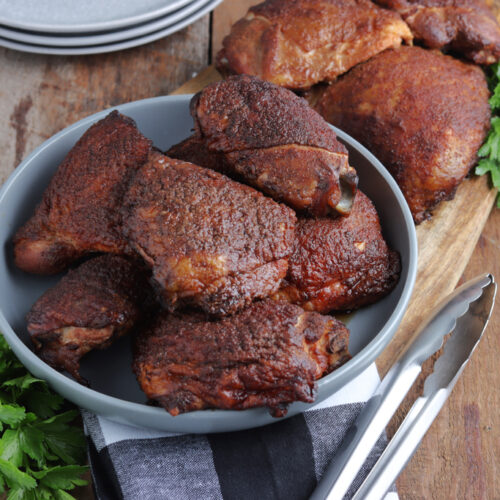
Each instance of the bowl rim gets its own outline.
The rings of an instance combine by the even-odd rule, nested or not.
[[[390,316],[374,338],[344,365],[317,381],[318,389],[343,377],[347,371],[353,371],[353,378],[372,363],[392,339],[406,311],[416,281],[418,254],[418,246],[414,222],[408,205],[397,183],[378,159],[366,148],[342,130],[330,125],[340,139],[359,152],[382,176],[394,194],[401,209],[405,224],[409,250],[407,277],[401,295]],[[225,421],[243,413],[247,414],[255,409],[242,411],[232,410],[206,410],[187,413],[175,417],[171,417],[164,409],[126,400],[111,396],[82,385],[56,370],[43,361],[23,342],[10,325],[0,308],[0,328],[9,345],[22,363],[39,367],[44,373],[44,379],[53,387],[64,385],[70,390],[80,394],[86,399],[90,398],[106,410],[101,414],[125,411],[133,411],[139,416],[174,418],[178,421],[181,419],[190,425],[203,421],[207,414],[215,415]],[[42,152],[75,130],[85,125],[89,126],[115,110],[125,114],[134,108],[165,101],[180,102],[184,101],[189,102],[193,94],[181,94],[169,96],[162,96],[139,100],[114,106],[83,118],[50,137],[30,153],[11,174],[0,189],[0,206],[10,188],[22,174]],[[301,404],[304,410],[318,403]],[[28,365],[27,370],[33,370]]]

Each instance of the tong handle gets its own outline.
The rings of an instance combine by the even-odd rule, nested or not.
[[[416,451],[422,439],[448,398],[448,393],[443,390],[435,394],[431,399],[423,398],[418,398],[405,419],[371,471],[351,500],[381,500]]]
[[[445,403],[460,376],[481,339],[488,323],[495,300],[496,285],[492,276],[491,283],[486,286],[480,299],[470,304],[469,312],[457,320],[456,330],[446,344],[443,354],[434,365],[434,372],[425,380],[423,395],[416,400],[392,439],[354,496],[352,500],[377,500],[382,499],[401,471],[413,455],[427,431]]]
[[[390,420],[414,382],[421,370],[421,366],[414,364],[408,367],[396,366],[387,374],[382,383],[380,391],[367,402],[347,436],[351,439],[345,439],[337,452],[334,460],[330,463],[316,489],[312,495],[310,500],[322,500],[326,499],[337,500],[343,498],[365,461],[369,453],[374,446]]]
[[[343,498],[372,449],[419,374],[424,361],[442,347],[444,337],[456,328],[457,320],[469,310],[470,305],[479,299],[483,294],[484,288],[495,282],[491,275],[484,274],[471,280],[460,287],[438,304],[415,334],[412,340],[385,377],[375,394],[365,406],[344,440],[334,459],[329,465],[310,500],[338,500]]]

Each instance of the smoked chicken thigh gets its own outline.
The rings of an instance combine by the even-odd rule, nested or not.
[[[250,74],[291,89],[306,89],[321,81],[331,81],[357,64],[390,47],[399,47],[403,40],[411,44],[412,36],[408,27],[396,13],[379,7],[368,0],[268,0],[251,8],[245,17],[237,22],[223,42],[223,48],[217,56],[217,67],[223,73]]]
[[[400,265],[399,254],[389,249],[382,235],[377,212],[368,197],[358,190],[350,216],[335,219],[327,218],[314,219],[300,218],[297,227],[294,251],[289,260],[289,270],[281,288],[274,297],[278,300],[286,300],[299,305],[305,309],[324,313],[334,310],[339,311],[352,310],[379,300],[393,289],[399,279]]]
[[[128,332],[140,318],[142,309],[151,298],[151,293],[147,280],[147,271],[136,262],[124,257],[113,255],[103,255],[89,260],[67,274],[58,284],[43,294],[33,306],[27,316],[28,329],[38,355],[51,366],[59,370],[66,370],[80,381],[79,368],[79,361],[89,350],[106,348],[117,338]]]
[[[403,191],[416,223],[426,220],[441,200],[452,199],[458,186],[477,161],[477,153],[490,127],[489,91],[483,71],[476,66],[462,62],[438,52],[415,47],[402,47],[396,50],[387,50],[353,69],[328,88],[320,98],[316,108],[325,119],[348,133],[365,145],[390,171]]]
[[[287,410],[287,405],[295,401],[313,402],[315,397],[316,380],[346,362],[350,357],[347,349],[349,332],[345,326],[334,318],[306,312],[296,305],[269,300],[252,303],[250,307],[230,318],[214,321],[195,313],[173,314],[161,313],[152,325],[142,331],[136,338],[133,368],[142,389],[150,399],[157,402],[173,415],[208,408],[240,410],[266,405],[274,416],[283,416]]]
[[[133,120],[115,111],[88,129],[59,166],[32,218],[17,231],[14,240],[15,265],[28,272],[42,274],[54,274],[63,270],[72,262],[89,253],[97,252],[126,253],[128,246],[121,233],[121,223],[119,208],[131,176],[146,160],[151,149],[151,141],[143,136],[136,127]]]
[[[171,158],[177,159],[210,169],[229,176],[236,180],[242,180],[232,172],[229,163],[227,162],[223,153],[217,153],[209,150],[203,138],[192,136],[171,147],[165,154],[167,156]]]
[[[206,149],[217,157],[207,159],[202,165],[235,174],[239,178],[261,190],[276,200],[287,204],[296,210],[320,216],[332,213],[349,214],[357,184],[356,170],[349,166],[347,151],[337,140],[334,132],[318,114],[308,106],[307,102],[290,91],[254,77],[244,75],[234,77],[209,85],[191,100],[191,110],[195,123],[195,142],[203,141]]]
[[[400,14],[411,29],[416,41],[421,42],[428,47],[449,49],[479,64],[492,64],[500,59],[500,27],[494,15],[483,0],[375,0],[379,5],[395,10]]]
[[[253,299],[267,297],[277,290],[288,266],[287,259],[292,250],[296,219],[294,212],[286,206],[277,203],[251,188],[237,183],[218,173],[192,164],[172,159],[155,152],[135,177],[126,196],[123,211],[124,231],[132,246],[153,270],[153,276],[166,306],[171,310],[184,305],[195,305],[212,314],[221,315],[231,314],[250,303]]]

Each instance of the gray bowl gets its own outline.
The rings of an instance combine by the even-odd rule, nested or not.
[[[0,327],[10,345],[23,364],[36,376],[46,380],[55,391],[81,407],[119,422],[175,432],[199,433],[232,431],[256,427],[276,422],[265,408],[240,411],[205,410],[172,417],[162,409],[145,405],[146,398],[140,389],[131,369],[130,337],[122,338],[107,350],[92,352],[83,359],[81,373],[90,382],[92,389],[82,386],[70,377],[56,371],[42,361],[34,354],[26,327],[25,316],[33,304],[44,291],[59,280],[61,276],[43,277],[27,274],[15,268],[13,261],[12,238],[16,231],[31,215],[58,165],[87,128],[108,114],[112,110],[105,110],[82,120],[58,133],[39,147],[16,168],[0,192]],[[361,189],[372,199],[379,213],[385,237],[391,247],[399,251],[402,259],[402,273],[398,285],[387,297],[375,304],[361,309],[348,318],[348,326],[351,332],[349,348],[354,357],[339,369],[318,381],[317,403],[322,401],[346,384],[373,362],[392,338],[406,309],[415,281],[417,261],[417,245],[415,229],[410,212],[399,188],[383,166],[368,150],[342,131],[334,129],[349,150],[351,163],[358,171]],[[162,151],[190,135],[193,123],[189,113],[190,95],[152,98],[118,106],[119,111],[135,119],[140,130]],[[289,407],[288,417],[302,412],[311,405],[295,403]]]

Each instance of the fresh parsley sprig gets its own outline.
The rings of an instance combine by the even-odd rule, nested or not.
[[[490,174],[493,186],[500,190],[500,63],[496,63],[489,68],[487,76],[490,89],[492,95],[489,101],[492,112],[491,129],[485,142],[478,152],[478,156],[481,158],[475,170],[476,175],[483,175],[489,172]],[[500,207],[500,194],[497,198],[497,207]]]
[[[81,427],[74,423],[78,416],[77,410],[71,408],[64,399],[50,390],[46,382],[31,375],[22,365],[9,347],[2,335],[0,337],[0,493],[8,492],[7,500],[66,500],[75,499],[66,491],[88,484],[81,477],[88,467],[79,465],[85,462],[85,440]]]

